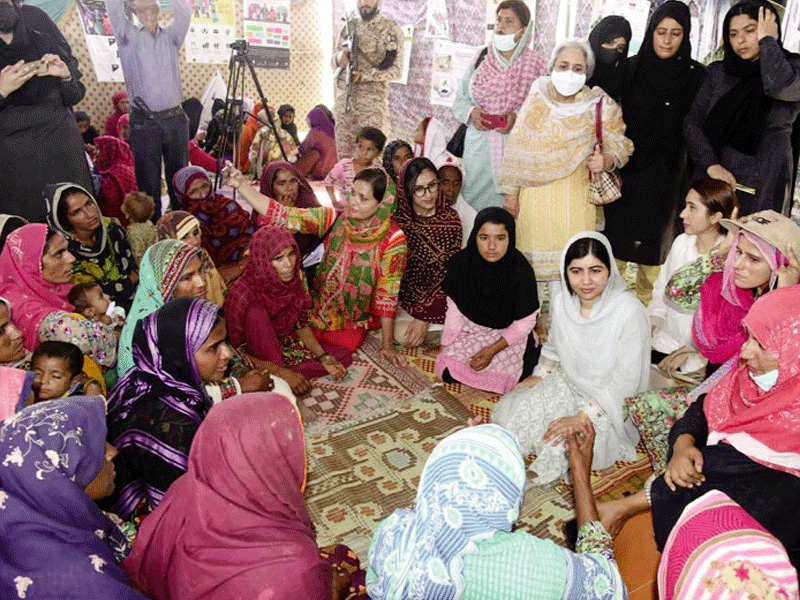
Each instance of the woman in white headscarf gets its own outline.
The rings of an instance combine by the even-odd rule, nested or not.
[[[492,421],[511,430],[518,438],[523,454],[537,454],[531,468],[536,474],[536,484],[546,484],[567,473],[567,461],[562,447],[564,439],[591,420],[596,432],[593,469],[604,469],[618,460],[634,461],[639,437],[634,424],[623,415],[624,399],[646,389],[649,377],[650,325],[645,309],[632,293],[626,291],[627,285],[618,272],[608,240],[601,233],[581,232],[570,238],[561,254],[561,289],[551,303],[551,327],[538,364],[532,376],[525,380],[514,390],[501,398],[492,413]]]

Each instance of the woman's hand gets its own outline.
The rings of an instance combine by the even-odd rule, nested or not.
[[[98,382],[92,379],[88,381],[84,384],[83,394],[87,396],[92,396],[103,395],[101,386]]]
[[[515,112],[506,113],[506,126],[496,129],[501,133],[509,133],[513,127],[516,121],[517,116]]]
[[[250,370],[242,376],[238,378],[239,383],[243,393],[262,391],[271,391],[274,387],[274,383],[269,373],[265,370]]]
[[[720,243],[717,251],[720,258],[724,261],[733,246],[737,234],[733,230],[728,230],[725,238]],[[738,207],[734,207],[730,219],[732,221],[737,221],[738,213]]]
[[[518,383],[517,387],[533,387],[541,381],[542,377],[531,375],[522,381]]]
[[[707,173],[709,177],[723,181],[729,184],[734,190],[737,182],[733,174],[719,164],[715,164],[707,167]]]
[[[71,79],[72,76],[67,65],[58,55],[52,54],[44,54],[41,59],[46,66],[46,71],[38,76],[54,76],[66,80]]]
[[[380,351],[381,356],[388,361],[393,364],[401,367],[406,365],[406,361],[402,354],[398,351],[392,346],[383,346]]]
[[[586,432],[589,427],[592,427],[591,421],[587,414],[580,410],[576,415],[569,417],[564,417],[552,422],[543,437],[543,442],[548,442],[552,440],[559,441],[580,432]]]
[[[403,345],[409,348],[414,348],[419,346],[423,343],[428,332],[428,323],[418,319],[414,319],[405,332],[405,337],[403,342]]]
[[[686,362],[689,356],[689,353],[684,351],[676,351],[668,355],[658,363],[658,368],[667,373],[674,373]]]
[[[509,212],[514,218],[518,217],[519,213],[520,206],[519,199],[519,194],[512,194],[504,194],[504,203],[503,208]]]
[[[776,270],[777,278],[777,287],[780,288],[796,285],[800,280],[800,265],[793,246],[790,242],[786,247],[785,256],[788,260],[789,265],[781,266]]]
[[[702,473],[703,463],[703,457],[701,452],[694,444],[694,438],[687,434],[683,434],[678,437],[674,445],[673,455],[664,474],[665,483],[674,492],[677,486],[688,488],[704,483],[705,479]]]
[[[225,161],[225,166],[223,170],[223,185],[229,185],[234,189],[238,189],[247,183],[247,179],[239,170],[235,168],[231,161]]]
[[[587,418],[582,426],[574,433],[567,435],[565,440],[567,445],[569,465],[571,474],[582,473],[588,476],[591,471],[591,467],[593,459],[593,445],[595,436],[595,432],[591,420]]]
[[[489,128],[484,122],[483,117],[483,113],[480,109],[476,107],[471,112],[470,117],[473,125],[477,130],[482,131],[488,130]]]
[[[779,39],[779,32],[776,14],[762,5],[759,9],[757,31],[757,36],[759,41],[766,37],[771,37],[775,39]]]
[[[318,359],[320,363],[334,380],[337,381],[341,380],[347,373],[346,367],[335,357],[326,353]]]
[[[496,352],[491,345],[483,348],[473,355],[470,359],[469,365],[473,370],[478,371],[485,369],[491,362]]]
[[[606,170],[606,155],[603,154],[599,144],[596,144],[593,153],[587,158],[587,165],[590,172],[595,174]]]
[[[0,93],[3,97],[7,97],[12,93],[17,90],[25,83],[37,74],[38,68],[36,64],[26,64],[22,59],[15,64],[4,66],[0,72]]]
[[[307,394],[312,388],[311,384],[307,378],[300,373],[287,368],[282,368],[276,375],[285,380],[289,385],[293,393],[299,396]]]

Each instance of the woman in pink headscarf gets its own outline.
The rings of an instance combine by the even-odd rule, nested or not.
[[[117,339],[112,326],[73,315],[73,308],[66,299],[72,285],[74,257],[69,251],[67,240],[56,231],[43,224],[28,224],[12,232],[8,237],[0,257],[0,294],[14,309],[11,316],[13,324],[22,331],[25,349],[32,351],[45,339],[72,342],[102,366],[112,366],[116,361]]]
[[[245,344],[247,353],[267,363],[267,369],[273,374],[287,381],[295,393],[305,394],[310,388],[309,379],[330,375],[337,379],[343,378],[352,359],[350,352],[343,348],[320,344],[308,325],[308,312],[312,304],[301,275],[299,247],[292,234],[282,227],[265,226],[256,231],[250,242],[250,259],[241,276],[231,286],[224,304],[230,342],[237,348]]]
[[[603,524],[613,533],[631,516],[652,508],[655,539],[659,549],[663,549],[669,536],[687,505],[712,489],[724,492],[782,543],[795,569],[800,566],[800,444],[800,286],[793,285],[771,291],[756,300],[742,322],[748,337],[741,350],[737,366],[725,375],[709,392],[690,405],[681,419],[674,424],[669,435],[670,460],[665,473],[646,484],[644,490],[627,498],[608,502],[598,507]]]
[[[312,180],[323,180],[338,161],[335,138],[335,128],[332,115],[325,105],[317,105],[308,114],[307,118],[310,130],[298,149],[299,158],[295,164],[298,171],[305,177]]]
[[[133,155],[128,144],[117,137],[107,136],[100,136],[95,139],[96,152],[95,167],[101,179],[101,186],[96,200],[104,217],[117,218],[123,226],[127,226],[130,221],[120,208],[127,193],[138,190],[134,169]]]
[[[126,114],[121,115],[117,122],[117,126],[116,135],[118,137],[126,143],[129,143],[130,133],[130,127],[129,116],[126,112]]]
[[[350,591],[321,556],[303,496],[306,480],[306,469],[303,427],[296,407],[285,397],[272,393],[251,393],[229,399],[213,408],[199,427],[192,442],[187,473],[173,483],[156,510],[144,520],[131,552],[122,566],[139,589],[156,600],[216,600],[268,598],[272,600],[329,600],[332,596],[332,585],[339,584],[342,598]]]
[[[128,114],[129,104],[127,92],[123,90],[116,93],[112,96],[112,102],[114,106],[114,111],[107,119],[105,125],[105,135],[110,136],[118,136],[117,126],[119,120],[123,115]]]

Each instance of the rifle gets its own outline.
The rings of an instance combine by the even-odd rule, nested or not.
[[[345,24],[346,41],[344,43],[345,48],[349,51],[349,57],[348,62],[345,68],[345,84],[346,88],[345,99],[345,112],[349,113],[352,107],[351,102],[353,79],[353,74],[356,70],[357,44],[357,37],[355,16],[352,12],[351,15],[344,16]],[[334,77],[338,80],[341,74],[342,67],[338,67]]]

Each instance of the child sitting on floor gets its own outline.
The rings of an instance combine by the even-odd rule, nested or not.
[[[155,243],[157,238],[155,225],[151,220],[155,206],[153,198],[143,192],[136,191],[126,194],[121,207],[123,213],[130,222],[126,229],[128,240],[138,265],[141,261],[142,256],[149,246]]]
[[[83,282],[73,286],[68,294],[68,300],[73,306],[76,313],[90,320],[96,320],[106,324],[111,324],[117,327],[122,327],[125,323],[125,310],[121,307],[117,307],[115,304],[96,282]]]
[[[374,168],[383,169],[377,158],[381,154],[387,138],[379,129],[372,127],[365,127],[360,130],[356,139],[355,157],[351,158],[344,158],[339,160],[324,180],[324,184],[329,195],[334,208],[340,210],[345,207],[347,198],[351,193],[355,176],[361,171],[367,168]]]
[[[31,369],[34,373],[33,389],[35,396],[35,403],[69,396],[96,395],[102,395],[102,386],[96,381],[84,377],[82,372],[84,361],[84,357],[80,349],[72,343],[60,341],[45,341],[40,344],[33,353],[31,361]]]

